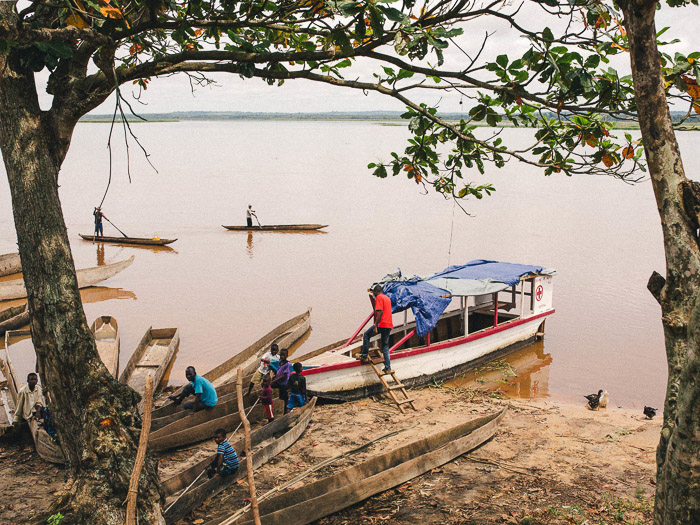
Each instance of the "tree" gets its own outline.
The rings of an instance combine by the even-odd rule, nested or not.
[[[402,155],[393,152],[390,162],[369,165],[379,177],[402,174],[451,198],[482,197],[495,189],[490,185],[474,185],[463,178],[468,169],[482,170],[486,161],[501,167],[512,159],[541,166],[545,174],[606,173],[627,181],[639,180],[645,154],[663,224],[667,266],[666,277],[654,276],[648,286],[662,306],[669,370],[669,384],[659,456],[655,521],[660,524],[698,522],[700,473],[693,465],[700,451],[698,357],[700,254],[698,243],[698,185],[685,178],[666,99],[667,95],[700,114],[699,54],[670,56],[658,53],[659,37],[654,26],[655,3],[650,0],[618,0],[619,9],[596,0],[532,0],[524,9],[541,9],[543,15],[528,20],[552,20],[553,28],[529,29],[521,23],[521,7],[493,0],[482,5],[466,0],[402,1],[400,9],[389,5],[394,0],[283,0],[279,2],[221,0],[34,0],[23,5],[0,1],[0,145],[8,176],[39,369],[57,419],[58,432],[71,469],[72,483],[56,506],[74,523],[120,523],[140,430],[137,394],[113,380],[100,362],[83,313],[57,189],[59,172],[78,119],[116,93],[115,115],[126,117],[120,86],[133,83],[146,90],[152,78],[177,73],[189,74],[192,83],[207,83],[207,73],[226,72],[279,84],[291,79],[305,79],[329,85],[376,92],[403,102],[413,137]],[[486,17],[508,24],[513,34],[527,38],[528,50],[518,59],[502,54],[493,61],[480,58],[488,39],[471,43],[474,52],[464,51],[457,66],[446,66],[467,24]],[[417,97],[436,90],[458,92],[474,102],[467,120],[448,122]],[[148,460],[139,483],[139,519],[146,524],[162,522],[156,464]],[[481,139],[473,132],[480,123],[536,127],[532,146],[524,151],[509,150],[496,131]],[[613,119],[638,119],[645,145],[610,133]],[[54,98],[49,110],[40,109],[35,74],[45,68],[50,72],[46,90]],[[621,76],[608,64],[629,51],[633,76]],[[377,66],[372,78],[354,77],[366,66]],[[691,2],[667,0],[672,8]],[[449,143],[452,149],[444,156],[438,151]]]

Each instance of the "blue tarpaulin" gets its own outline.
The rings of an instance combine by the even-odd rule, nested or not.
[[[495,281],[499,281],[511,286],[519,282],[521,277],[530,274],[537,274],[543,271],[545,267],[539,266],[527,265],[484,260],[474,260],[462,265],[454,265],[424,280],[428,281],[440,277],[445,278],[483,280],[488,279]]]
[[[410,307],[416,320],[416,331],[419,337],[423,337],[433,329],[440,317],[451,301],[451,293],[421,281],[393,281],[383,284],[383,293],[390,298],[392,305],[392,312],[402,312]]]

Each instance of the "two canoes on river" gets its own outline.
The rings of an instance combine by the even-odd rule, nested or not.
[[[7,254],[0,255],[0,277],[17,273],[21,272],[21,263],[20,258],[18,253],[11,253]]]
[[[477,260],[458,266],[453,266],[424,279],[383,281],[384,292],[392,302],[393,312],[404,312],[403,324],[394,324],[389,340],[391,367],[402,384],[413,387],[424,385],[436,380],[445,379],[524,346],[544,336],[545,319],[556,312],[553,307],[553,270],[539,266]],[[360,353],[362,342],[357,336],[372,317],[371,313],[351,337],[340,341],[330,350],[313,352],[304,359],[304,372],[309,393],[323,399],[347,401],[381,393],[385,389],[371,366],[365,366],[355,357]],[[414,321],[408,322],[407,308],[412,308]],[[448,306],[455,303],[456,308],[448,310]],[[378,344],[378,335],[371,339]]]
[[[116,319],[110,316],[99,316],[92,324],[90,329],[94,336],[96,343],[98,354],[112,376],[116,378],[118,376],[120,345],[119,328]]]
[[[130,258],[116,263],[77,270],[76,274],[79,288],[83,288],[93,286],[101,282],[114,276],[132,264],[135,256],[131,256]],[[26,298],[27,294],[22,278],[10,281],[0,282],[0,301],[14,299]]]
[[[167,369],[174,357],[179,345],[179,332],[177,328],[154,329],[149,327],[121,374],[118,381],[128,385],[143,396],[145,389],[146,377],[152,374],[156,392]]]
[[[214,459],[216,455],[212,455],[163,482],[163,488],[166,494],[165,518],[167,523],[174,523],[202,504],[205,499],[212,497],[238,480],[245,477],[247,458],[241,458],[240,465],[236,473],[226,477],[216,476],[210,480],[203,474],[190,489],[176,498],[175,493],[183,490],[196,480]],[[316,398],[312,398],[306,406],[295,410],[256,430],[251,433],[251,458],[253,469],[258,468],[296,442],[307,427],[315,406]],[[244,437],[242,436],[231,445],[240,455],[244,448]]]
[[[15,330],[29,324],[29,316],[27,304],[8,308],[0,311],[0,335],[2,335],[9,330]]]
[[[431,435],[375,457],[357,465],[320,479],[266,500],[259,499],[260,521],[266,525],[307,524],[404,483],[433,469],[443,465],[481,445],[492,437],[504,415],[504,410],[456,426],[439,433]],[[218,522],[219,525],[243,524],[247,525],[253,523],[252,513],[249,508],[245,513],[239,512]]]
[[[285,232],[298,231],[315,231],[326,227],[329,225],[315,224],[296,224],[294,225],[275,225],[253,226],[232,226],[222,225],[225,229],[233,231],[244,231],[248,232],[261,231],[281,231]]]
[[[155,246],[163,246],[174,242],[178,239],[164,239],[157,237],[150,238],[128,237],[113,237],[103,236],[97,237],[90,235],[79,234],[82,239],[90,241],[102,243],[105,242],[136,245]]]
[[[309,323],[311,307],[307,311],[281,324],[252,344],[218,366],[202,375],[211,382],[216,389],[219,402],[225,402],[224,396],[235,393],[237,368],[242,368],[244,380],[254,373],[255,369],[260,365],[260,359],[273,343],[277,343],[280,349],[289,348],[309,330]],[[186,415],[188,412],[169,401],[164,405],[152,411],[152,429],[156,430]],[[177,413],[180,416],[167,420],[161,420],[166,417]]]

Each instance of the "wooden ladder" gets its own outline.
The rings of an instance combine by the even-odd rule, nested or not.
[[[369,362],[377,376],[400,411],[401,413],[405,413],[404,405],[408,404],[413,410],[417,410],[414,405],[414,399],[410,398],[404,386],[398,378],[393,370],[389,372],[382,372],[377,365],[384,363],[382,353],[377,349],[372,349],[369,353]],[[391,376],[393,383],[392,385],[386,380],[385,376]],[[397,391],[403,394],[403,398],[399,399],[396,394]]]

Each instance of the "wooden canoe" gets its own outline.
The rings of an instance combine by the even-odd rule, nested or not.
[[[0,277],[17,273],[21,272],[21,263],[20,258],[18,253],[10,253],[8,254],[0,255]]]
[[[0,357],[0,373],[2,376],[2,382],[6,386],[0,386],[0,436],[10,432],[13,430],[13,420],[15,407],[16,407],[13,395],[10,389],[10,380],[8,379],[10,376],[7,363]]]
[[[80,237],[85,240],[102,243],[104,242],[136,245],[155,246],[163,246],[174,242],[178,239],[149,238],[129,237],[110,237],[106,236],[102,237],[95,237],[92,235],[79,234]]]
[[[94,336],[96,343],[98,354],[112,376],[117,378],[118,376],[120,345],[119,328],[116,319],[110,316],[99,316],[92,324],[90,329]]]
[[[114,276],[132,264],[134,257],[133,255],[129,259],[111,264],[77,270],[76,274],[79,288],[83,288],[95,285]],[[5,300],[25,298],[27,295],[23,279],[17,279],[10,281],[0,282],[0,301]]]
[[[260,519],[266,525],[307,524],[406,482],[446,463],[484,443],[492,437],[504,415],[505,410],[466,422],[439,433],[431,435],[375,457],[355,466],[269,499],[259,501]],[[238,519],[228,518],[215,522],[222,525],[240,524],[253,524],[252,514],[249,510]]]
[[[295,410],[256,430],[251,433],[252,450],[251,455],[253,468],[257,469],[297,441],[308,425],[316,403],[316,398],[312,398],[306,406]],[[247,458],[240,457],[240,466],[235,474],[225,477],[216,476],[210,480],[204,474],[193,487],[177,499],[170,497],[170,503],[166,503],[164,515],[167,523],[175,523],[204,502],[206,498],[211,498],[236,481],[245,478]],[[167,498],[189,486],[212,461],[216,455],[212,455],[165,481],[163,487]],[[230,443],[240,456],[244,448],[244,439],[242,435],[236,442]]]
[[[143,396],[145,388],[146,377],[152,374],[156,392],[166,371],[174,357],[179,345],[179,332],[177,328],[154,329],[149,327],[121,374],[119,381],[130,386]]]
[[[222,225],[225,229],[233,231],[248,231],[252,232],[259,231],[282,231],[286,232],[295,231],[315,231],[326,227],[329,225],[315,224],[297,224],[295,225],[275,225],[253,226],[250,227],[246,226],[232,226]]]
[[[0,335],[2,335],[9,330],[15,330],[29,324],[29,315],[27,305],[23,305],[12,307],[0,311]]]
[[[220,399],[226,395],[235,393],[237,368],[241,367],[245,378],[253,374],[255,370],[260,364],[259,360],[268,349],[272,343],[276,343],[281,348],[289,348],[309,330],[309,321],[312,308],[308,308],[307,311],[281,324],[252,344],[229,359],[203,375],[207,379],[213,384],[217,391],[217,395]],[[169,401],[152,412],[152,429],[156,430],[165,425],[159,419],[177,412],[183,412],[181,417],[185,415],[185,410]],[[248,383],[244,383],[246,388]]]

